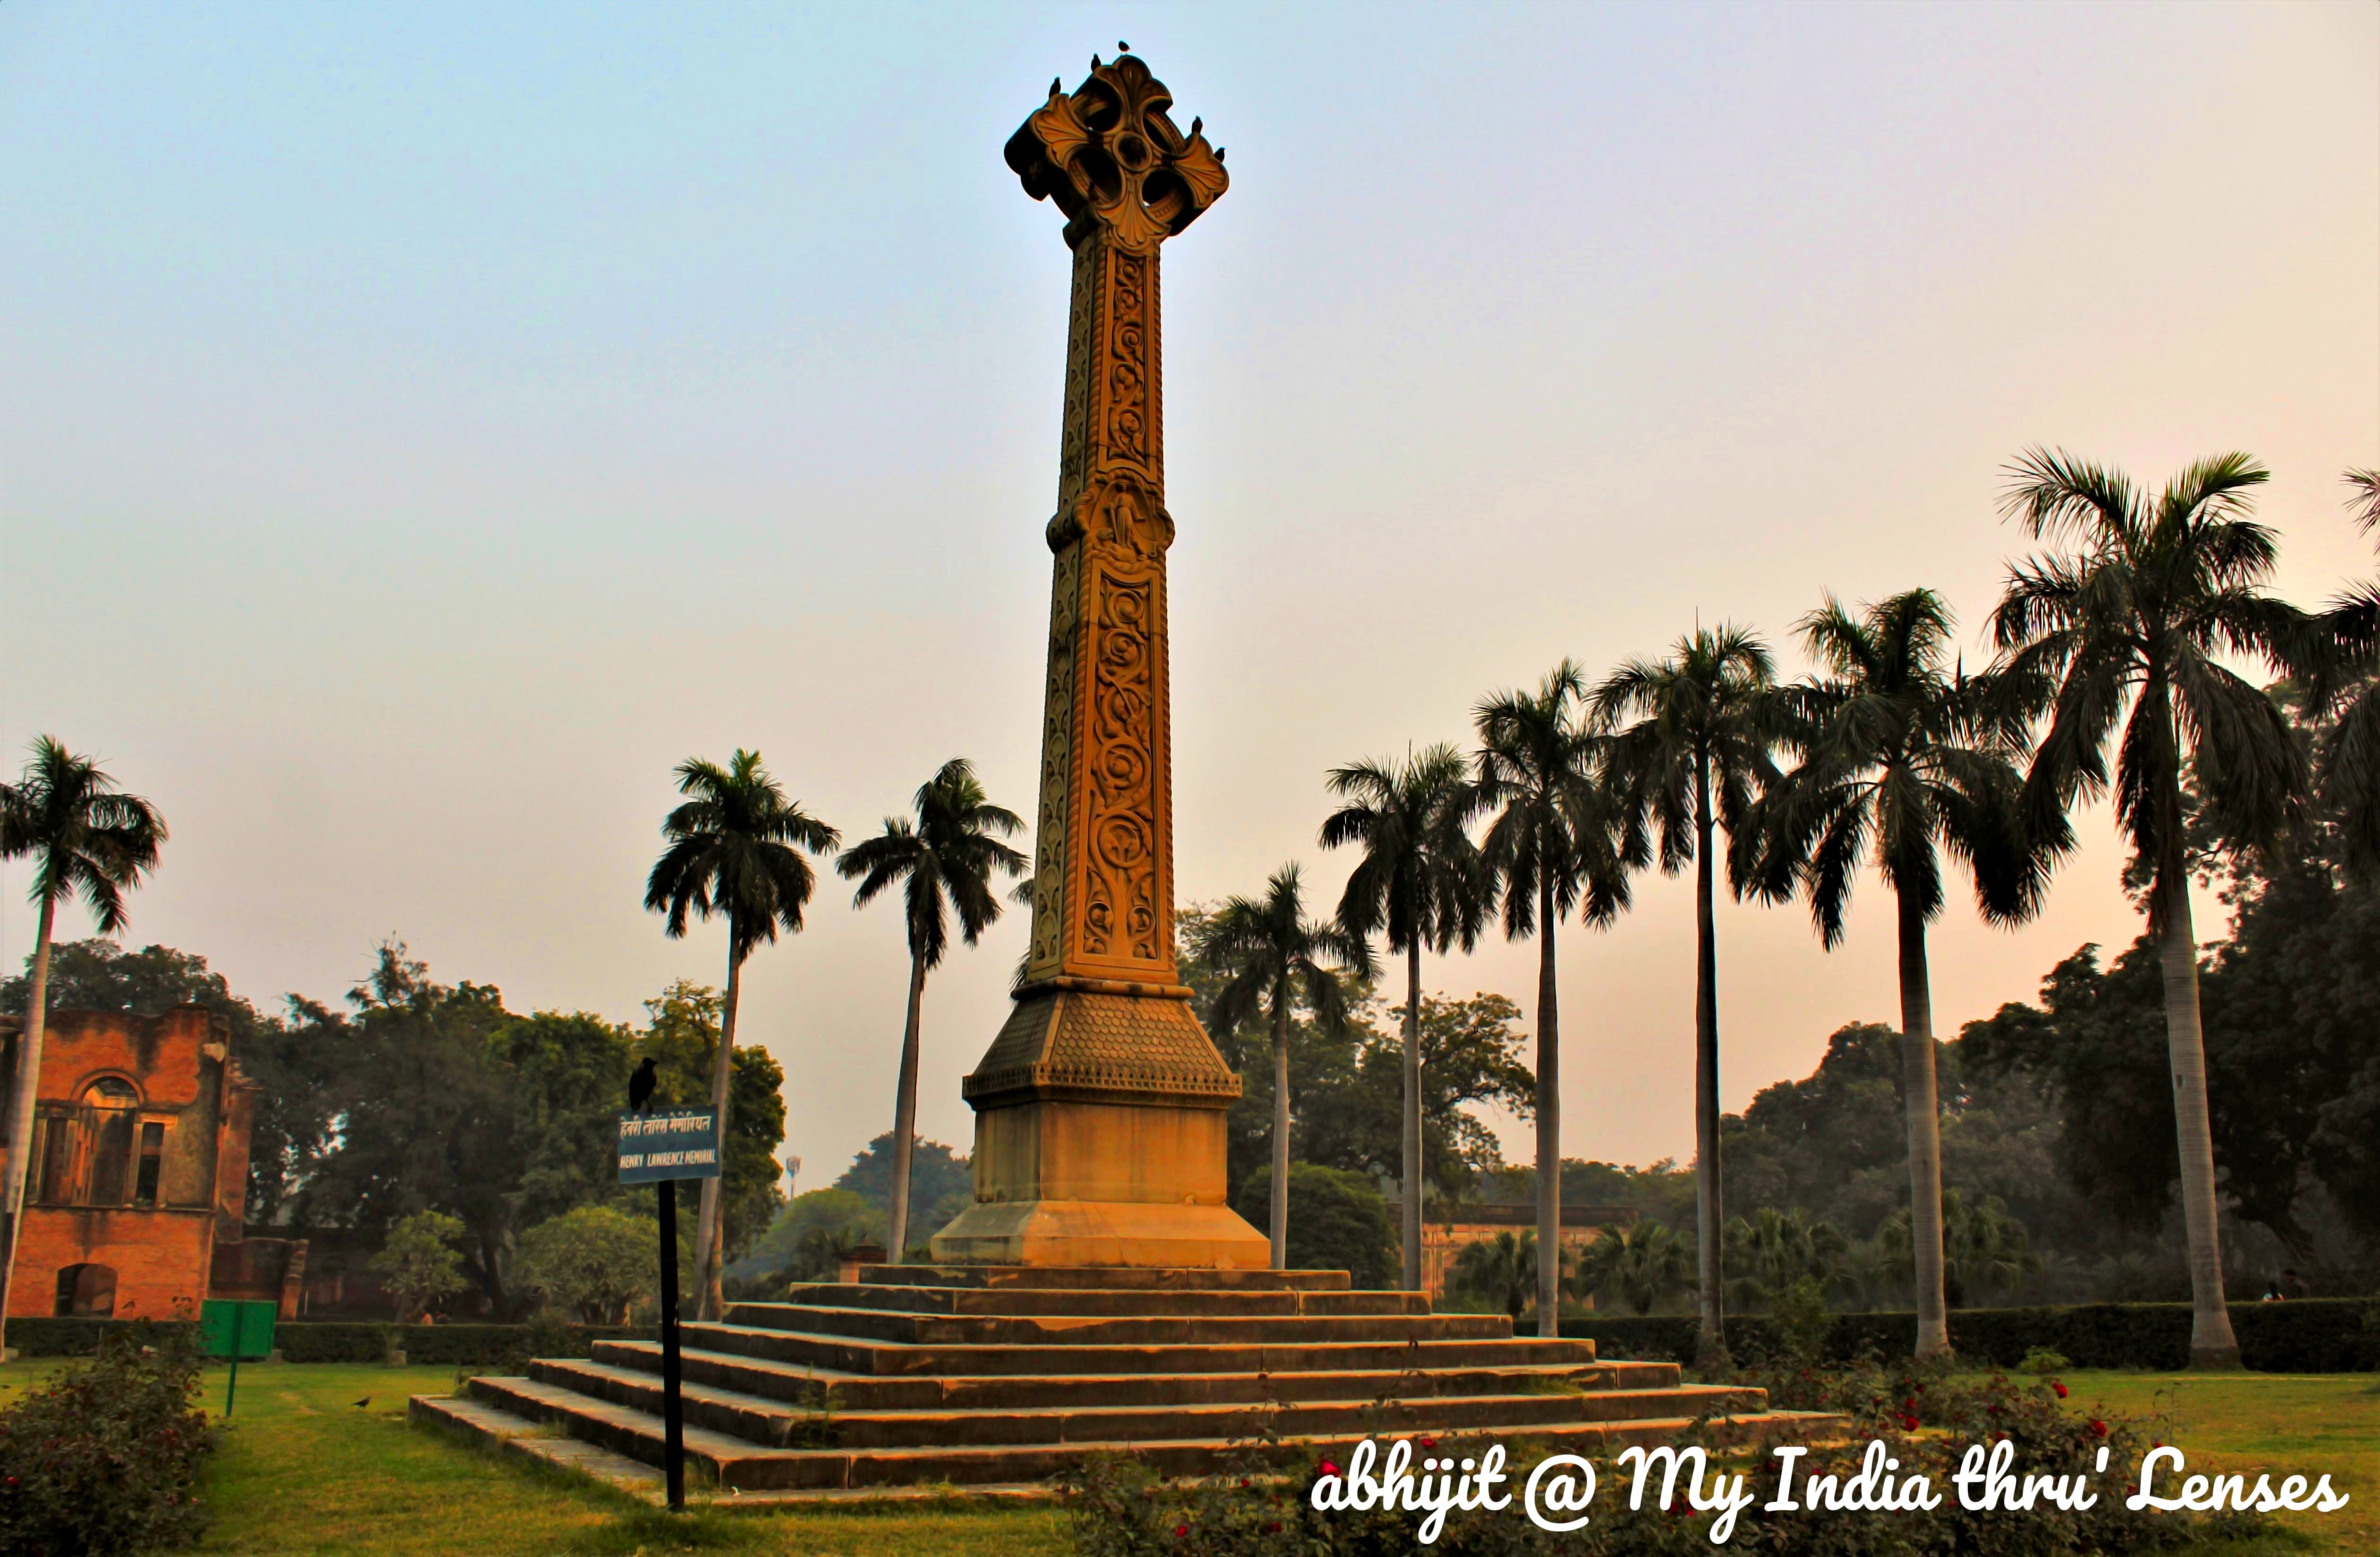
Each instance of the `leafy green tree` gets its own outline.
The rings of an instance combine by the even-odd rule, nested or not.
[[[41,1065],[55,907],[61,899],[80,895],[100,934],[114,936],[126,922],[124,894],[154,869],[168,829],[149,801],[123,793],[95,760],[69,753],[54,736],[42,736],[32,743],[30,760],[18,783],[0,785],[0,858],[32,858],[31,900],[37,906],[36,940],[18,1051],[18,1072],[9,1122],[9,1140],[30,1142]],[[27,1173],[27,1151],[21,1148],[9,1152],[0,1198],[0,1334],[4,1336]]]
[[[783,1143],[785,1124],[782,1068],[766,1050],[747,1044],[733,1050],[729,1112],[720,1180],[721,1235],[727,1259],[735,1259],[763,1234],[785,1200],[778,1183],[783,1172],[775,1155]],[[629,1058],[656,1060],[656,1101],[664,1107],[696,1106],[708,1095],[722,1037],[722,1000],[718,990],[681,979],[644,1004],[649,1023],[636,1038]]]
[[[1827,950],[1840,944],[1849,898],[1862,863],[1872,863],[1897,898],[1904,1104],[1916,1254],[1917,1356],[1949,1349],[1941,1263],[1941,1148],[1925,929],[1946,902],[1940,858],[1946,849],[1967,869],[1981,914],[1991,923],[2011,927],[2034,917],[2044,899],[2049,861],[2070,843],[2062,810],[2045,817],[2048,834],[2030,836],[2014,758],[2022,751],[2022,725],[1995,716],[1985,687],[1969,681],[1950,661],[1953,618],[1939,596],[1919,588],[1852,612],[1832,598],[1801,623],[1804,643],[1823,675],[1779,692],[1784,741],[1800,760],[1762,802],[1756,883],[1772,899],[1803,890]]]
[[[521,1237],[520,1278],[524,1284],[540,1293],[554,1310],[590,1324],[630,1323],[635,1308],[659,1302],[658,1247],[652,1222],[609,1206],[583,1205],[530,1228]]]
[[[1556,922],[1576,908],[1588,923],[1607,927],[1629,906],[1629,873],[1646,862],[1640,836],[1632,854],[1621,810],[1599,772],[1604,737],[1588,726],[1585,672],[1565,659],[1530,693],[1508,690],[1477,706],[1477,803],[1492,815],[1481,846],[1488,893],[1499,900],[1508,941],[1536,935],[1539,944],[1536,1088],[1538,1245],[1560,1248],[1561,1207]],[[1549,1260],[1536,1270],[1539,1334],[1550,1338],[1559,1335],[1560,1262]]]
[[[544,1224],[583,1206],[611,1198],[617,1190],[616,1119],[624,1106],[634,1036],[628,1029],[591,1015],[543,1012],[504,1023],[489,1038],[490,1057],[509,1080],[510,1125],[520,1161],[515,1217],[523,1224]]]
[[[1537,1235],[1534,1230],[1524,1230],[1517,1235],[1509,1231],[1499,1232],[1490,1238],[1475,1240],[1458,1252],[1449,1272],[1448,1285],[1456,1295],[1485,1302],[1509,1315],[1516,1328],[1531,1302],[1543,1303]]]
[[[1406,956],[1402,1146],[1396,1173],[1402,1186],[1402,1275],[1407,1290],[1420,1290],[1424,1160],[1420,956],[1425,945],[1444,954],[1458,943],[1466,950],[1475,944],[1484,914],[1480,861],[1466,827],[1477,803],[1462,758],[1451,746],[1439,743],[1408,758],[1402,765],[1373,759],[1331,771],[1328,787],[1345,802],[1321,827],[1321,846],[1357,845],[1363,852],[1343,890],[1337,916],[1342,930],[1362,940],[1380,931],[1390,952]]]
[[[834,1281],[839,1257],[867,1242],[882,1243],[888,1223],[880,1205],[847,1188],[831,1187],[797,1195],[783,1209],[748,1257],[748,1264],[794,1282]]]
[[[947,950],[949,916],[955,910],[965,943],[972,946],[1002,912],[992,881],[995,871],[1014,878],[1025,875],[1030,861],[1002,841],[1025,829],[1016,813],[990,803],[966,759],[955,758],[943,764],[915,796],[916,820],[888,816],[882,833],[844,851],[836,863],[841,875],[858,882],[854,905],[861,908],[892,885],[904,886],[905,924],[912,965],[895,1107],[891,1259],[897,1264],[905,1259],[923,992],[928,972],[940,964]]]
[[[1290,1175],[1288,1269],[1348,1270],[1352,1286],[1361,1290],[1389,1288],[1397,1275],[1396,1235],[1388,1204],[1371,1179],[1363,1174],[1305,1162],[1293,1163]],[[1271,1200],[1269,1167],[1260,1169],[1239,1186],[1235,1209],[1250,1222]]]
[[[908,1197],[908,1225],[941,1227],[973,1203],[973,1174],[971,1161],[947,1145],[929,1138],[913,1141]],[[855,1192],[876,1209],[880,1223],[874,1235],[880,1241],[889,1235],[894,1176],[894,1136],[887,1131],[869,1141],[834,1183],[835,1190]]]
[[[1410,1025],[1419,1037],[1424,1186],[1439,1200],[1461,1199],[1481,1172],[1501,1163],[1495,1133],[1474,1110],[1482,1105],[1501,1108],[1527,1121],[1535,1110],[1535,1082],[1522,1052],[1526,1040],[1516,1025],[1520,1008],[1502,995],[1480,993],[1458,1002],[1425,995],[1418,1023]],[[1383,1031],[1365,1011],[1345,1037],[1316,1032],[1311,1037],[1293,1137],[1300,1159],[1375,1178],[1393,1177],[1403,1159],[1402,1103],[1406,1088],[1403,1010],[1387,1012],[1399,1031]]]
[[[1373,970],[1368,943],[1340,927],[1305,918],[1297,866],[1293,861],[1274,873],[1261,900],[1234,895],[1207,924],[1201,953],[1228,976],[1213,1004],[1215,1022],[1229,1028],[1263,1015],[1272,1028],[1273,1116],[1269,1216],[1272,1269],[1286,1270],[1290,1187],[1290,1043],[1294,1010],[1303,1005],[1325,1028],[1344,1028],[1348,1014],[1343,979],[1369,979]]]
[[[1692,1287],[1690,1260],[1684,1245],[1659,1221],[1646,1219],[1605,1228],[1579,1262],[1573,1288],[1582,1298],[1602,1294],[1614,1296],[1640,1316]]]
[[[495,1319],[510,1317],[509,1280],[521,1162],[511,1074],[492,1057],[491,1039],[515,1018],[492,986],[441,984],[394,939],[379,947],[371,975],[348,993],[349,1014],[336,1013],[317,1003],[293,999],[293,1016],[336,1061],[334,1147],[319,1161],[291,1206],[300,1222],[384,1232],[407,1216],[433,1210],[457,1216],[472,1239],[465,1268]]]
[[[2307,758],[2273,698],[2218,662],[2228,652],[2276,658],[2304,631],[2298,613],[2262,592],[2278,553],[2274,533],[2249,518],[2249,493],[2268,473],[2246,454],[2222,455],[2190,467],[2152,499],[2119,472],[2037,448],[2012,466],[2006,506],[2032,536],[2073,547],[2014,566],[1993,627],[2013,685],[2038,687],[2049,712],[2026,780],[2026,806],[2045,832],[2078,800],[2110,789],[2109,746],[2115,747],[2112,785],[2118,823],[2148,880],[2149,928],[2158,938],[2194,1308],[2192,1354],[2195,1366],[2236,1367],[2239,1353],[2225,1302],[2182,789],[2186,775],[2196,774],[2211,832],[2236,848],[2267,845],[2301,814],[2309,783]]]
[[[1610,724],[1636,716],[1614,739],[1609,760],[1611,781],[1626,794],[1632,831],[1658,827],[1661,870],[1672,875],[1691,861],[1696,865],[1696,1093],[1697,1252],[1701,1324],[1697,1354],[1706,1364],[1724,1359],[1719,1082],[1714,897],[1714,830],[1728,832],[1730,886],[1742,893],[1758,829],[1752,817],[1755,794],[1778,776],[1771,756],[1777,717],[1773,663],[1766,645],[1750,631],[1724,625],[1682,638],[1665,660],[1623,663],[1597,690],[1592,700],[1598,718]]]
[[[839,845],[840,833],[804,810],[764,769],[759,753],[738,748],[726,768],[691,757],[676,768],[679,791],[689,798],[670,812],[662,828],[668,845],[648,877],[645,907],[665,913],[668,936],[683,938],[690,912],[705,920],[719,916],[727,921],[729,952],[720,1043],[710,1077],[710,1104],[721,1112],[722,1127],[732,1128],[731,1074],[742,966],[755,949],[774,943],[780,928],[797,933],[816,879],[803,850],[820,854]],[[723,1310],[724,1232],[719,1179],[703,1180],[694,1270],[698,1318],[715,1321]]]
[[[370,1268],[381,1274],[384,1288],[396,1300],[399,1323],[417,1323],[432,1304],[468,1286],[463,1272],[463,1257],[453,1246],[469,1232],[459,1219],[437,1210],[419,1210],[393,1223],[382,1248],[370,1261]]]

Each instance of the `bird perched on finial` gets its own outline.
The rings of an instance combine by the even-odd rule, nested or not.
[[[650,1101],[657,1081],[655,1061],[651,1056],[646,1056],[632,1074],[628,1089],[628,1104],[630,1112],[649,1113]]]
[[[1120,40],[1118,45],[1119,53],[1130,53],[1130,45]]]
[[[1102,67],[1102,60],[1095,52],[1091,61],[1091,69],[1096,72]]]
[[[1062,77],[1054,76],[1050,91],[1052,96],[1058,95],[1062,90]]]

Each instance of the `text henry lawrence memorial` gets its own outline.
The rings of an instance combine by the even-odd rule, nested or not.
[[[1074,259],[1058,504],[1045,534],[1054,558],[1030,961],[1011,1014],[963,1089],[977,1115],[975,1204],[930,1240],[937,1259],[972,1263],[1265,1268],[1269,1243],[1226,1205],[1226,1113],[1241,1089],[1193,1014],[1174,959],[1166,553],[1175,531],[1164,504],[1160,286],[1160,249],[1223,195],[1228,176],[1195,119],[1186,136],[1170,118],[1171,94],[1138,58],[1126,55],[1095,67],[1071,94],[1059,86],[1007,142],[1005,156],[1029,195],[1058,206]]]

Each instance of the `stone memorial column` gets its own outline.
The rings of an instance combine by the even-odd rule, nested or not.
[[[1007,143],[1005,157],[1029,195],[1057,204],[1074,258],[1058,507],[1045,532],[1054,560],[1030,959],[1009,1017],[962,1089],[977,1115],[974,1205],[931,1239],[935,1259],[949,1262],[1260,1269],[1269,1264],[1269,1242],[1226,1206],[1226,1115],[1241,1089],[1193,1014],[1174,956],[1166,556],[1175,530],[1164,503],[1158,268],[1161,243],[1185,228],[1228,188],[1223,164],[1195,119],[1186,136],[1169,119],[1170,92],[1127,53],[1066,92],[1059,85]]]

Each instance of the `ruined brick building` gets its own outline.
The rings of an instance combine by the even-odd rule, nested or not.
[[[55,1010],[46,1023],[21,1237],[8,1303],[8,1317],[78,1316],[165,1319],[194,1316],[203,1297],[276,1300],[284,1319],[293,1317],[304,1277],[306,1241],[247,1236],[244,1216],[255,1086],[241,1077],[225,1026],[206,1009],[189,1004],[153,1016],[124,1012]],[[0,1090],[14,1083],[20,1021],[0,1016]],[[0,1112],[0,1161],[18,1148]]]

